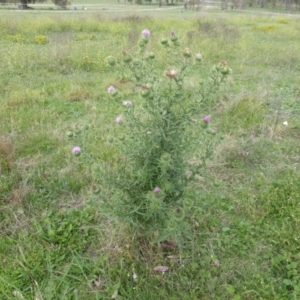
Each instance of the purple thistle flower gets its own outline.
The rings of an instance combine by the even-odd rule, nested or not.
[[[122,116],[117,116],[115,121],[118,123],[120,123],[122,120]]]
[[[72,148],[72,153],[75,155],[79,155],[81,152],[81,148],[78,146],[76,146]]]
[[[203,119],[204,122],[206,123],[210,122],[211,118],[211,116],[205,116]]]
[[[107,90],[109,94],[110,93],[113,92],[114,90],[115,92],[115,90],[114,86],[109,86]]]
[[[160,193],[161,189],[159,187],[155,187],[153,191],[155,193]]]
[[[142,32],[142,35],[146,37],[149,37],[150,35],[150,31],[148,29],[144,29]]]
[[[173,29],[170,33],[171,36],[175,36],[175,31]]]

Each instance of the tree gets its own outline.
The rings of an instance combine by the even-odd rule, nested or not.
[[[52,0],[52,2],[56,5],[61,7],[62,8],[66,8],[68,4],[69,6],[71,3],[71,1],[67,0]]]
[[[28,3],[34,3],[37,1],[35,0],[19,0],[19,8],[24,9],[30,9],[30,6],[29,8]],[[0,3],[16,3],[16,1],[14,0],[0,0]],[[47,0],[38,0],[38,2],[44,2]]]
[[[28,0],[20,0],[19,8],[24,9],[30,9],[30,6],[29,8],[28,3],[35,3],[35,0],[31,1],[31,0],[26,1]]]
[[[37,2],[42,3],[46,2],[48,0],[18,0],[19,2],[19,8],[22,9],[33,9],[27,5],[31,3],[33,4]],[[71,4],[71,1],[67,0],[52,0],[52,1],[54,4],[63,8],[66,8],[66,6]],[[0,3],[14,3],[17,1],[15,0],[0,0]]]

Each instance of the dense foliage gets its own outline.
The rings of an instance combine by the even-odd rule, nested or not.
[[[210,14],[187,13],[188,18],[171,9],[155,11],[162,17],[157,19],[118,12],[110,20],[105,12],[73,14],[63,12],[38,14],[29,12],[18,14],[14,11],[3,11],[0,20],[0,288],[1,300],[22,299],[68,300],[81,299],[208,299],[287,300],[300,298],[299,220],[300,168],[299,38],[300,25],[297,19],[271,15],[226,14],[214,11]],[[141,86],[124,79],[131,73],[117,67],[124,60],[135,60],[142,28],[148,28],[152,34],[141,60],[146,64],[155,64],[161,86],[150,86],[157,102],[161,91],[165,91],[162,105],[173,99],[173,89],[168,91],[168,82],[176,88],[175,73],[168,69],[168,51],[160,42],[167,40],[171,44],[170,27],[175,33],[182,46],[167,48],[179,54],[172,58],[181,60],[187,46],[191,52],[190,65],[197,62],[195,54],[201,52],[203,59],[184,81],[181,102],[193,100],[201,78],[205,83],[216,70],[212,66],[226,59],[233,71],[222,88],[215,93],[208,105],[192,116],[185,128],[189,138],[196,140],[184,153],[189,163],[188,171],[197,166],[207,138],[213,142],[213,154],[190,184],[189,190],[195,199],[183,207],[184,214],[175,216],[184,234],[180,240],[170,239],[150,243],[141,239],[137,242],[132,230],[109,212],[109,205],[118,197],[107,194],[106,185],[102,185],[99,168],[104,166],[115,175],[128,156],[122,145],[123,141],[135,142],[134,136],[127,135],[127,116],[136,116],[147,125],[147,105],[151,103]],[[155,154],[154,170],[162,163],[168,163],[170,157],[146,147],[136,149],[140,158]],[[163,189],[158,175],[152,185],[146,186],[151,195]],[[134,178],[138,187],[143,184],[143,176],[129,177],[127,183]],[[130,155],[125,171],[131,175],[133,162]],[[116,69],[107,64],[107,56],[115,57]],[[106,90],[112,86],[118,91],[116,99]],[[203,128],[205,116],[211,117],[207,128]],[[188,106],[176,106],[175,112],[186,110]],[[170,67],[181,69],[174,63]],[[129,197],[126,192],[119,196]]]
[[[30,7],[28,5],[28,4],[33,3],[44,3],[48,1],[46,0],[22,0],[18,1],[14,0],[0,0],[0,3],[4,4],[15,3],[13,4],[18,4],[19,8],[26,9],[30,9]],[[68,4],[69,6],[71,3],[71,1],[67,0],[51,0],[54,4],[63,8],[66,8]]]

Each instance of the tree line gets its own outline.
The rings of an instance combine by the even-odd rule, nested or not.
[[[284,9],[288,11],[296,10],[300,10],[300,0],[156,0],[159,6],[166,5],[177,5],[183,2],[185,10],[189,8],[199,10],[202,6],[211,5],[221,5],[221,10],[233,9],[231,10],[238,9],[244,9],[248,7],[269,8],[273,9],[278,8]],[[154,0],[124,0],[125,3],[128,2],[132,3],[133,2],[137,4],[153,4]],[[120,2],[120,0],[117,1]]]
[[[0,3],[3,4],[15,3],[18,4],[19,8],[22,9],[31,9],[31,7],[27,5],[31,3],[33,4],[36,3],[43,3],[48,1],[46,0],[0,0]],[[51,0],[54,4],[60,6],[61,8],[65,8],[72,3],[71,2],[70,0]]]

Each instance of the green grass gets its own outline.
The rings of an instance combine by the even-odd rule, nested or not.
[[[0,191],[0,299],[16,299],[19,292],[27,299],[109,299],[118,294],[117,299],[300,299],[299,219],[300,169],[299,73],[300,59],[298,53],[299,21],[286,17],[263,17],[240,14],[202,13],[200,20],[195,12],[169,13],[169,17],[156,17],[119,13],[108,18],[107,14],[63,15],[32,16],[31,12],[15,18],[1,18],[0,37]],[[121,109],[106,96],[107,87],[113,84],[130,95],[125,84],[116,80],[116,76],[107,66],[105,60],[110,53],[119,58],[122,49],[132,50],[143,28],[150,28],[153,38],[150,47],[156,54],[158,62],[165,60],[158,41],[172,30],[176,31],[183,45],[203,54],[205,68],[226,59],[233,71],[228,84],[218,94],[214,106],[209,110],[212,117],[211,125],[223,139],[206,169],[194,185],[195,201],[188,210],[184,223],[186,233],[174,250],[167,251],[156,244],[135,243],[130,230],[98,209],[100,200],[94,192],[93,170],[100,161],[118,161],[118,152],[108,140],[115,135],[114,121]],[[83,152],[79,159],[70,153],[74,145],[83,146]],[[156,265],[169,265],[169,270],[163,274],[152,271]],[[45,36],[48,42],[44,44],[37,43],[36,36]],[[191,149],[191,157],[197,157],[197,149]]]

